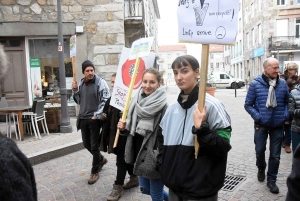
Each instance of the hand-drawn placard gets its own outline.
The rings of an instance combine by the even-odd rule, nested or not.
[[[126,101],[126,97],[130,83],[133,72],[133,71],[135,64],[135,59],[131,60],[129,58],[130,53],[130,49],[124,47],[121,54],[120,58],[114,86],[110,103],[113,107],[117,108],[122,111],[123,111]],[[150,52],[148,56],[146,57],[140,58],[140,63],[136,79],[132,93],[132,98],[136,93],[141,85],[141,81],[143,72],[148,68],[153,67],[154,62],[155,58],[155,54],[151,52]]]
[[[130,50],[130,54],[129,59],[134,59],[148,56],[150,52],[151,47],[154,39],[154,37],[149,37],[147,38],[141,38],[133,42],[132,46]]]
[[[237,33],[238,17],[239,4],[239,0],[233,0],[229,1],[223,0],[179,0],[177,13],[178,19],[178,34],[179,42],[192,42],[206,44],[231,44],[235,43]]]

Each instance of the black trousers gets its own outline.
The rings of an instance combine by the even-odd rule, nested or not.
[[[116,160],[117,170],[117,174],[115,182],[115,185],[123,185],[126,175],[127,170],[129,175],[133,175],[133,165],[131,164],[127,164],[125,161],[124,155],[127,136],[121,136],[120,134],[116,150]]]
[[[170,189],[169,190],[169,200],[172,201],[218,201],[218,193],[217,193],[214,195],[208,198],[198,199],[197,200],[191,199],[183,199],[178,196]]]
[[[82,135],[82,139],[84,147],[93,155],[93,159],[91,173],[94,174],[99,172],[99,167],[100,163],[103,159],[103,157],[101,153],[100,154],[99,145],[100,147],[99,141],[100,135],[101,121],[97,119],[93,120],[94,119],[81,119],[80,122],[80,127]]]

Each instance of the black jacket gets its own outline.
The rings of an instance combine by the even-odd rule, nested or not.
[[[300,85],[298,84],[295,89],[292,90],[290,94],[288,108],[290,116],[292,119],[291,127],[291,131],[295,132],[300,133]]]
[[[33,170],[31,165],[29,161],[23,153],[19,149],[16,144],[12,140],[5,137],[0,133],[0,201],[37,201],[37,192],[35,179]]]
[[[111,98],[109,98],[106,102],[103,110],[103,114],[101,115],[107,115],[104,117],[100,116],[100,120],[101,119],[103,123],[100,140],[101,140],[100,145],[100,151],[102,151],[110,153],[117,153],[117,150],[113,148],[113,146],[117,130],[117,126],[118,122],[121,117],[121,111],[118,109],[110,105],[110,102]],[[118,143],[116,148],[120,147]]]
[[[293,166],[292,171],[287,180],[288,193],[287,194],[286,201],[299,201],[300,199],[300,146],[298,146],[294,154],[293,161]]]

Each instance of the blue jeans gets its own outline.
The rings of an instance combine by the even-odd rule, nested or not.
[[[139,180],[140,189],[143,194],[151,195],[152,201],[168,201],[168,193],[163,189],[164,187],[164,185],[161,179],[148,179],[144,177],[138,176]]]
[[[275,128],[269,127],[265,127],[260,125],[257,131],[255,125],[254,128],[255,132],[254,135],[254,139],[256,155],[256,166],[260,169],[266,169],[265,153],[268,135],[269,135],[270,139],[269,148],[270,153],[269,158],[267,176],[267,181],[270,182],[276,182],[278,171],[280,161],[281,147],[282,140],[283,136],[283,127],[284,126]]]
[[[285,142],[285,146],[290,146],[291,142],[291,123],[287,124],[285,124],[284,127],[284,129],[283,142]]]
[[[300,133],[294,132],[292,130],[291,134],[292,138],[292,148],[294,154],[297,147],[300,143]]]

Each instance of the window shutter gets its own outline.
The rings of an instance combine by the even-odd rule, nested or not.
[[[299,25],[296,25],[296,38],[299,38]]]

